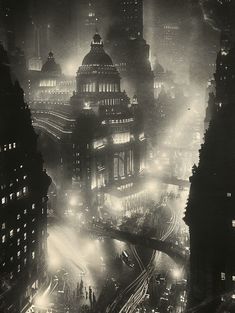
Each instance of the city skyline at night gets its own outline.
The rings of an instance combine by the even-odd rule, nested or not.
[[[234,142],[235,13],[235,2],[230,0],[0,0],[0,207],[0,313],[235,313],[235,270],[234,155],[235,151]]]

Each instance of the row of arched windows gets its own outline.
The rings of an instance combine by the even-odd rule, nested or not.
[[[118,92],[120,91],[119,84],[117,83],[109,83],[103,82],[105,83],[99,83],[98,86],[98,92]],[[80,89],[80,92],[96,92],[96,83],[94,82],[92,83],[86,83],[81,85],[79,89]]]
[[[81,87],[80,91],[83,92],[96,92],[96,85],[94,81],[93,83],[89,83],[81,85]]]
[[[105,100],[101,100],[100,103],[102,105],[111,105],[109,106],[113,105],[117,105],[120,104],[120,99],[103,99]]]
[[[99,92],[119,92],[119,88],[118,84],[110,83],[99,83]]]

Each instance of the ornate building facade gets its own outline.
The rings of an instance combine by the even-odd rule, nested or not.
[[[65,75],[62,72],[60,65],[56,61],[53,52],[50,51],[47,59],[39,70],[29,70],[28,73],[27,88],[26,95],[28,102],[39,101],[51,101],[56,103],[69,101],[75,87],[75,81],[74,77]]]
[[[30,112],[28,107],[23,98],[23,91],[17,82],[13,83],[10,74],[8,58],[5,50],[0,45],[0,75],[1,79],[0,96],[1,101],[0,114],[1,119],[0,140],[0,165],[1,169],[0,180],[0,204],[1,208],[0,219],[0,230],[1,234],[0,243],[0,312],[24,312],[38,289],[45,280],[46,272],[45,258],[46,254],[47,222],[47,190],[51,181],[43,169],[43,163],[41,155],[37,149],[37,137],[32,126]]]
[[[82,64],[77,73],[77,92],[71,99],[71,104],[78,117],[78,121],[75,130],[76,135],[73,142],[74,168],[73,176],[75,180],[81,180],[86,188],[93,190],[102,190],[110,196],[109,189],[114,193],[123,189],[128,189],[132,190],[134,185],[133,181],[143,170],[145,166],[145,137],[143,131],[140,131],[141,127],[141,121],[136,119],[136,111],[138,109],[131,104],[125,92],[122,92],[120,86],[120,76],[109,55],[105,53],[100,35],[96,34],[91,44],[91,50],[85,57]],[[85,127],[82,131],[81,127]]]
[[[89,202],[88,206],[96,207],[103,206],[108,202],[110,203],[118,198],[122,202],[128,202],[128,198],[137,194],[138,179],[145,167],[146,142],[140,110],[136,99],[131,103],[125,92],[121,91],[120,76],[110,57],[104,50],[103,43],[99,34],[95,34],[91,46],[91,50],[84,58],[82,64],[78,70],[76,80],[76,90],[68,103],[54,103],[50,100],[45,104],[35,101],[32,106],[34,121],[35,126],[54,137],[57,146],[60,146],[59,167],[65,169],[67,177],[71,176],[72,183],[71,188],[79,188],[82,194],[82,198]]]

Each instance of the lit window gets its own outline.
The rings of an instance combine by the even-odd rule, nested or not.
[[[24,248],[24,252],[28,251],[27,250],[27,246],[25,244]]]
[[[14,275],[13,277],[13,272],[10,272],[10,279],[13,279]]]
[[[32,234],[36,233],[35,232],[35,230],[32,230]]]
[[[14,194],[15,193],[11,193],[10,196],[10,200],[13,200]]]
[[[232,220],[232,227],[235,227],[235,220]]]
[[[16,148],[16,143],[13,143],[13,148]]]
[[[227,197],[231,197],[232,195],[229,191],[227,194]]]
[[[20,218],[20,214],[17,215],[17,220],[21,219]]]
[[[23,187],[23,193],[25,194],[27,191],[27,187]]]
[[[32,209],[35,209],[35,204],[32,204]]]
[[[21,245],[20,244],[20,239],[17,239],[17,246]]]
[[[221,272],[221,280],[225,280],[225,273],[223,272]]]
[[[16,197],[20,197],[21,192],[19,190],[16,195],[18,196]]]
[[[32,259],[35,259],[35,252],[33,250],[32,255]]]
[[[2,229],[3,231],[6,227],[6,224],[4,223],[2,223]]]
[[[25,266],[27,262],[27,258],[24,258],[24,264]]]
[[[28,239],[27,238],[27,234],[25,232],[24,234],[24,240]]]
[[[24,181],[27,177],[25,174],[23,177]]]
[[[6,203],[6,197],[3,197],[1,201],[3,205],[4,204]]]
[[[27,210],[25,208],[24,210],[24,214],[27,214]]]
[[[18,267],[18,272],[20,272],[21,268],[19,264]]]
[[[13,149],[12,148],[12,144],[9,144],[9,150]]]
[[[17,253],[17,257],[20,257],[20,253],[21,254],[19,250]]]
[[[5,243],[6,239],[6,236],[4,234],[2,237],[2,243]]]
[[[12,255],[10,258],[11,263],[12,261],[13,263],[13,259],[14,259]]]
[[[10,230],[10,237],[13,237],[14,233],[14,230]]]
[[[27,225],[27,224],[25,222],[24,227],[25,229]]]
[[[235,281],[235,275],[232,276],[232,281]]]

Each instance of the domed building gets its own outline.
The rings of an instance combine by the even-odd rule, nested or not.
[[[46,73],[57,76],[57,75],[61,75],[61,69],[60,65],[56,63],[54,58],[54,54],[50,51],[48,55],[47,61],[44,63],[42,67],[41,72]]]
[[[106,208],[115,215],[119,213],[124,214],[126,209],[136,209],[136,205],[141,207],[141,191],[140,176],[145,168],[146,142],[142,121],[143,115],[139,109],[139,105],[136,98],[131,102],[125,92],[120,89],[120,76],[109,55],[105,52],[102,40],[99,34],[95,34],[91,43],[91,49],[84,58],[82,63],[77,72],[76,81],[76,90],[68,102],[49,101],[45,102],[40,101],[31,106],[36,127],[41,131],[46,132],[47,137],[54,140],[58,149],[51,153],[52,145],[48,139],[48,148],[43,155],[50,155],[50,161],[53,157],[54,177],[59,177],[59,183],[67,188],[67,194],[74,193],[82,201],[78,202],[84,207],[92,208],[94,216],[97,211]],[[50,90],[45,87],[45,91]]]
[[[77,92],[75,96],[76,106],[78,105],[82,108],[85,102],[89,102],[92,108],[98,105],[115,105],[120,104],[121,100],[124,101],[128,100],[125,94],[120,91],[120,76],[109,55],[105,52],[102,40],[99,34],[95,34],[92,41],[91,45],[91,49],[89,53],[84,57],[82,64],[79,68],[77,74]]]
[[[35,101],[56,102],[54,103],[69,101],[70,98],[76,85],[75,82],[75,77],[65,76],[62,72],[60,64],[56,62],[53,52],[49,52],[48,57],[46,61],[42,66],[41,71],[29,71],[28,84],[28,94],[27,96],[29,101]]]
[[[136,119],[137,104],[131,103],[125,92],[120,90],[120,76],[109,55],[105,52],[102,40],[99,34],[95,34],[91,46],[91,50],[84,58],[82,64],[79,68],[77,74],[77,90],[71,99],[71,104],[74,111],[74,116],[77,116],[77,124],[75,127],[73,139],[73,151],[74,161],[73,180],[81,183],[85,190],[96,191],[103,195],[98,197],[103,200],[98,205],[102,203],[110,207],[114,207],[117,202],[117,198],[121,198],[122,206],[125,201],[125,208],[128,201],[128,197],[133,195],[136,179],[144,168],[145,164],[145,137],[140,125],[140,121]]]

